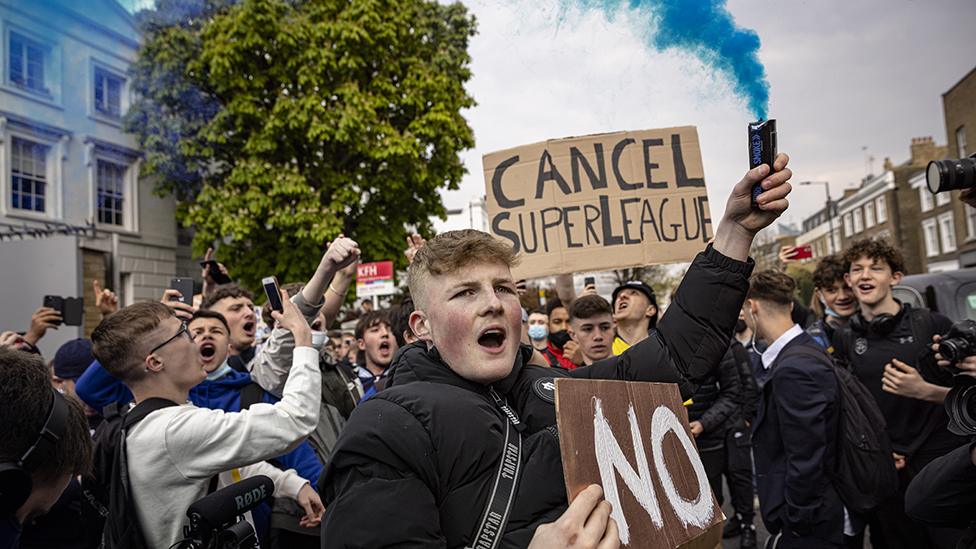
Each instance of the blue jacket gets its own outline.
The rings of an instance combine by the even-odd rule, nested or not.
[[[125,403],[132,400],[132,394],[122,382],[107,372],[98,361],[94,361],[76,383],[76,392],[83,401],[96,410],[101,410],[113,403]],[[216,380],[205,380],[190,391],[189,400],[198,407],[223,410],[227,412],[240,412],[240,390],[251,382],[249,374],[232,370],[227,374]],[[275,459],[277,465],[284,469],[295,469],[298,475],[309,481],[314,489],[323,467],[308,442],[304,441],[294,450]],[[270,521],[271,508],[266,503],[252,511],[257,532],[262,542],[266,542]],[[266,391],[262,391],[262,402],[273,404],[280,400]]]

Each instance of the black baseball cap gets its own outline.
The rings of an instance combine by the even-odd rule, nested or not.
[[[616,300],[620,292],[626,289],[632,289],[643,293],[648,299],[651,305],[657,306],[655,293],[653,289],[643,281],[635,280],[631,281],[628,281],[615,289],[612,293],[611,305],[615,309]]]

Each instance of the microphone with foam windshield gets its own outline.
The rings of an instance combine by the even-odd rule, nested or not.
[[[190,505],[186,513],[189,520],[186,537],[202,542],[206,546],[217,533],[237,523],[238,517],[255,508],[273,495],[274,487],[273,481],[266,475],[256,475],[216,491]]]

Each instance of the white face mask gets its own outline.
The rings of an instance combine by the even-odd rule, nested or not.
[[[218,368],[211,372],[207,376],[207,381],[214,381],[221,378],[229,373],[232,369],[229,365],[226,359]]]

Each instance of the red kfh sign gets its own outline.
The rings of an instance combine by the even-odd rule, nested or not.
[[[390,295],[395,293],[394,280],[394,269],[392,260],[379,262],[365,263],[358,265],[356,285],[357,291],[357,298],[369,297],[383,295]]]

